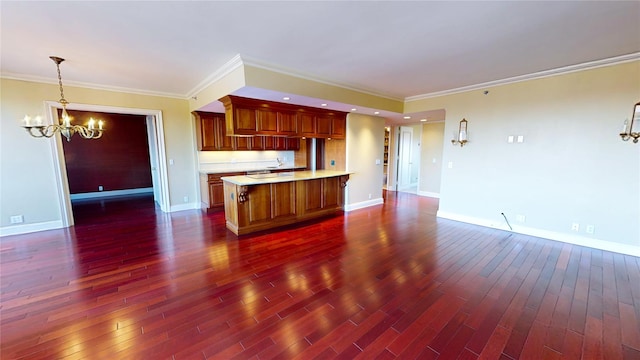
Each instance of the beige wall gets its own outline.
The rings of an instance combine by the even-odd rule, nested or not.
[[[382,201],[384,134],[385,130],[383,118],[352,113],[347,116],[346,153],[346,170],[352,172],[347,189],[347,210],[383,202]],[[380,160],[380,164],[376,164],[376,160]]]
[[[8,227],[10,216],[24,215],[24,223],[20,225],[41,224],[55,224],[61,220],[61,205],[58,200],[56,189],[56,178],[50,140],[31,138],[19,124],[25,114],[45,114],[45,101],[57,101],[59,92],[57,85],[2,79],[0,84],[2,105],[0,124],[0,227]],[[128,108],[158,110],[162,112],[167,160],[172,159],[173,165],[167,165],[170,206],[197,207],[196,173],[194,131],[187,101],[173,98],[140,95],[65,86],[65,96],[72,104],[84,104]],[[89,141],[74,137],[71,141]],[[188,202],[184,203],[184,197],[188,197]]]
[[[409,102],[405,110],[409,112],[427,109],[446,109],[446,116],[440,208],[441,216],[494,227],[507,228],[501,212],[507,215],[515,229],[530,234],[581,244],[640,254],[640,145],[622,141],[618,135],[624,119],[630,116],[633,104],[640,100],[640,62],[627,63],[490,88],[486,96],[481,90]],[[453,146],[449,143],[462,117],[468,120],[469,143],[465,147]],[[524,136],[524,143],[507,143],[509,135]],[[578,232],[570,230],[573,223],[581,224]],[[587,225],[594,225],[594,234],[586,233]],[[517,215],[524,215],[525,222],[516,222]]]
[[[426,123],[422,125],[420,169],[420,182],[418,188],[418,193],[425,196],[439,197],[442,172],[442,158],[444,142],[444,121],[437,123]]]

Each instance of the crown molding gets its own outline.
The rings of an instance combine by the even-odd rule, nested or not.
[[[243,65],[243,61],[240,55],[241,54],[237,54],[216,71],[208,76],[198,84],[190,91],[184,96],[188,99],[195,96],[204,89],[220,80],[235,70]]]
[[[462,87],[453,89],[413,96],[405,98],[405,102],[427,99],[432,98],[470,91],[484,89],[497,86],[538,79],[554,76],[562,75],[580,71],[621,64],[640,60],[640,52],[630,54],[573,65],[513,77],[482,83]]]
[[[307,73],[299,72],[291,69],[260,61],[252,58],[244,57],[243,61],[244,65],[250,66],[298,78],[311,81],[352,91],[359,93],[383,98],[394,101],[403,102],[402,98],[395,97],[383,94],[370,90],[354,87],[347,84],[324,80]]]
[[[130,88],[124,87],[110,86],[91,83],[64,80],[64,86],[85,88],[89,89],[133,94],[140,95],[173,98],[184,100],[187,99],[185,95],[181,94],[171,93]],[[4,73],[0,75],[2,79],[23,81],[40,83],[58,85],[57,81],[50,78],[21,74]]]

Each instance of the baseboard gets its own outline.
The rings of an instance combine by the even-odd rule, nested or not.
[[[87,199],[104,198],[120,196],[127,195],[135,195],[140,194],[153,193],[153,187],[146,188],[129,189],[121,190],[116,190],[95,192],[85,193],[71,194],[70,197],[71,200],[80,200]]]
[[[436,198],[440,199],[440,194],[438,193],[423,191],[418,191],[417,194],[421,196]]]
[[[367,201],[350,204],[344,206],[344,211],[347,212],[368,207],[379,205],[384,203],[384,201],[381,197],[376,199],[368,200]]]
[[[35,232],[64,228],[61,220],[57,220],[55,221],[44,222],[29,224],[15,225],[4,227],[0,227],[0,237],[15,235],[25,234]]]
[[[437,215],[438,217],[462,222],[491,228],[503,230],[525,235],[533,236],[556,241],[608,251],[639,257],[640,257],[640,246],[636,246],[616,243],[604,240],[568,234],[517,225],[512,224],[513,230],[503,223],[497,223],[492,220],[467,216],[438,210]]]
[[[201,209],[201,205],[198,201],[197,203],[188,203],[177,205],[171,205],[170,208],[170,212],[184,211],[187,210]]]

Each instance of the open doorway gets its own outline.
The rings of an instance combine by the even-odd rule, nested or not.
[[[416,194],[418,190],[418,182],[420,159],[419,143],[420,136],[420,132],[414,136],[414,126],[400,126],[398,134],[397,161],[397,172],[396,191],[407,192]]]
[[[167,213],[169,206],[168,185],[162,121],[162,112],[155,110],[121,108],[91,105],[74,104],[68,106],[66,110],[135,115],[142,115],[145,120],[145,126],[148,138],[148,153],[149,169],[152,180],[152,192],[161,210]],[[57,177],[57,186],[63,227],[68,227],[74,225],[74,221],[69,180],[63,146],[61,137],[57,136],[52,139],[52,155]],[[48,111],[47,115],[51,123],[58,123],[58,103],[47,102]],[[84,140],[80,138],[72,138],[72,141],[101,141],[99,140]],[[105,123],[106,131],[109,129],[109,125]],[[97,191],[99,187],[95,186]]]

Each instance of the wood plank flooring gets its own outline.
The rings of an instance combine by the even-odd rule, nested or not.
[[[494,230],[436,218],[437,200],[403,193],[388,193],[385,205],[353,211],[340,216],[238,238],[224,228],[224,215],[189,211],[165,214],[156,209],[148,197],[74,205],[77,224],[73,228],[0,238],[0,309],[1,359],[448,359],[640,359],[640,258]]]

